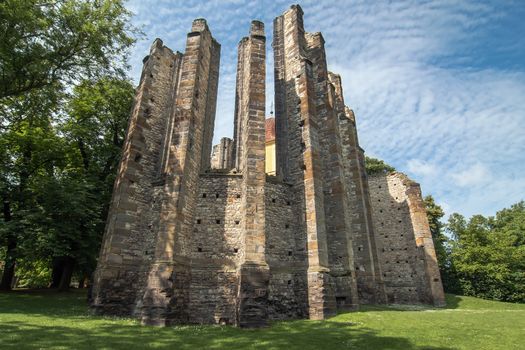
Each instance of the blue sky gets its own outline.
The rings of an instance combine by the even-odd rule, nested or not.
[[[299,2],[304,11],[305,29],[310,32],[322,31],[325,41],[329,69],[342,76],[346,104],[355,111],[361,145],[368,155],[383,159],[421,184],[424,194],[432,194],[448,213],[459,212],[467,216],[475,214],[494,215],[496,211],[525,198],[525,1],[415,1],[316,1]],[[194,18],[205,17],[213,34],[222,46],[219,91],[214,141],[224,136],[232,136],[237,42],[247,34],[252,18],[261,20],[266,24],[267,42],[267,111],[273,101],[273,56],[271,48],[273,18],[285,11],[294,2],[222,0],[211,1],[129,0],[127,5],[135,14],[133,21],[145,31],[146,38],[137,43],[131,55],[132,79],[139,80],[143,57],[148,53],[151,42],[158,36],[173,50],[184,51],[186,35]]]

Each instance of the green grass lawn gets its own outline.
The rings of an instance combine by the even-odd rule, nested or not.
[[[400,349],[404,350],[419,349],[491,349],[525,349],[525,305],[496,302],[467,297],[448,295],[448,308],[441,309],[406,307],[368,307],[359,312],[345,313],[325,321],[314,321],[304,320],[273,323],[268,329],[248,330],[225,326],[184,326],[161,328],[140,326],[135,320],[98,317],[89,315],[86,305],[84,290],[59,294],[47,291],[0,293],[0,349],[138,349],[149,348],[184,349],[346,349]]]

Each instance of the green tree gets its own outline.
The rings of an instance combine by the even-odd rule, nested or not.
[[[467,220],[459,214],[453,214],[449,219],[447,230],[451,233],[452,241],[450,259],[454,265],[460,287],[463,294],[504,301],[525,302],[525,207],[524,202],[520,202],[508,208],[500,211],[493,217],[487,217],[476,215]]]
[[[388,174],[388,173],[396,171],[396,169],[388,164],[386,163],[382,160],[376,158],[365,156],[365,165],[366,171],[368,175],[383,174]]]
[[[37,212],[34,201],[34,185],[41,179],[47,176],[52,176],[55,164],[63,160],[60,150],[62,144],[53,129],[51,116],[56,113],[57,104],[60,99],[56,90],[42,89],[29,92],[26,96],[21,96],[10,100],[11,122],[8,127],[0,134],[0,151],[4,155],[0,163],[0,186],[3,203],[3,219],[0,228],[0,239],[6,248],[3,276],[0,285],[0,289],[10,289],[13,280],[17,254],[20,241],[30,236],[32,230],[30,220]]]
[[[78,159],[83,163],[87,158],[79,153],[83,140],[77,139],[74,148],[63,127],[70,116],[63,109],[64,101],[69,98],[65,93],[84,80],[98,80],[102,77],[122,77],[126,64],[127,49],[133,44],[137,30],[129,25],[130,14],[123,5],[122,0],[66,0],[62,1],[22,0],[8,0],[0,2],[0,22],[2,26],[0,33],[0,171],[0,193],[3,202],[2,219],[0,226],[0,242],[3,246],[5,260],[0,288],[9,289],[12,284],[15,265],[18,258],[29,260],[44,258],[52,240],[48,237],[58,237],[59,229],[51,218],[59,221],[72,214],[69,210],[77,210],[83,224],[90,226],[94,221],[91,208],[100,201],[100,196],[90,200],[96,184],[85,176],[85,168],[79,178]],[[108,174],[103,181],[110,182],[114,167],[113,160],[105,160],[111,163],[105,169]],[[94,147],[92,152],[98,152],[100,148],[87,144],[84,148]],[[76,197],[64,198],[65,190]],[[61,201],[54,203],[48,199],[54,196]],[[99,222],[102,209],[98,209],[96,217]],[[65,203],[62,208],[56,208],[57,203]],[[53,211],[63,215],[57,218]],[[74,200],[83,197],[83,202]],[[62,254],[68,257],[75,254]],[[83,248],[73,249],[78,252]]]
[[[75,267],[81,281],[85,281],[94,270],[111,197],[113,184],[120,158],[127,122],[133,101],[134,91],[133,85],[128,80],[106,77],[95,81],[85,80],[74,89],[73,96],[67,106],[68,119],[61,129],[68,147],[68,160],[67,181],[58,185],[57,197],[62,199],[63,208],[54,208],[50,214],[61,215],[61,227],[55,228],[56,236],[51,242],[54,250],[52,254],[54,258],[52,285],[64,290],[68,287]],[[63,248],[58,248],[60,242],[64,244]],[[61,187],[66,186],[67,192]]]
[[[123,5],[122,0],[70,0],[56,1],[34,0],[8,0],[0,2],[0,21],[2,29],[0,33],[0,98],[19,96],[34,89],[38,89],[58,83],[68,83],[75,82],[82,78],[91,77],[98,74],[121,73],[127,50],[133,43],[136,31],[129,23],[130,13]]]

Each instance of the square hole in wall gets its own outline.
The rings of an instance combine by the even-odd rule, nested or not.
[[[293,252],[292,254],[292,251],[288,251],[288,256],[292,256]]]
[[[237,193],[236,198],[241,198],[241,196],[242,195],[238,194]]]
[[[273,197],[271,201],[273,202],[271,203],[276,203],[276,199],[274,198]]]
[[[221,224],[221,220],[220,219],[216,219],[216,223],[219,224]]]
[[[289,228],[289,224],[285,224],[285,228],[288,229]]]
[[[217,192],[215,196],[217,197],[215,198],[219,198],[219,194]]]
[[[201,224],[201,219],[197,219],[196,223],[199,224]]]
[[[288,280],[287,282],[289,286],[290,285],[292,284],[292,280]]]
[[[286,202],[289,207],[291,204],[291,203],[292,202],[288,201]]]
[[[240,221],[238,220],[236,220],[234,221],[236,225],[239,225]]]
[[[202,248],[200,247],[198,247],[197,250],[198,252],[202,252]]]
[[[238,248],[234,248],[234,253],[238,253]]]
[[[206,192],[205,194],[204,192],[202,195],[202,198],[206,198],[207,196]]]

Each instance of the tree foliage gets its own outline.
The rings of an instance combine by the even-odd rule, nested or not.
[[[382,160],[375,158],[366,156],[365,159],[365,165],[366,171],[368,175],[383,174],[387,174],[396,171],[396,169],[388,164],[386,163]]]
[[[497,300],[517,302],[525,302],[525,203],[522,201],[498,212],[495,217],[487,217],[476,215],[467,220],[461,214],[453,214],[449,219],[447,230],[452,238],[450,260],[454,266],[454,271],[462,294]]]
[[[69,83],[101,74],[122,73],[122,65],[113,62],[125,62],[126,51],[134,41],[133,34],[137,31],[128,24],[130,13],[123,5],[121,0],[91,0],[87,1],[73,0],[54,1],[38,0],[9,0],[0,2],[0,20],[2,24],[0,34],[0,87],[0,98],[19,96],[34,89],[39,89],[58,83]]]
[[[0,1],[0,84],[0,193],[3,205],[0,226],[0,241],[3,258],[3,272],[0,288],[9,289],[13,282],[15,264],[19,270],[20,284],[31,285],[31,269],[42,271],[34,281],[39,286],[47,271],[52,269],[56,286],[67,287],[72,274],[88,275],[92,269],[103,227],[111,190],[133,96],[133,87],[124,75],[127,49],[132,45],[137,32],[129,23],[130,14],[123,5],[122,0],[66,0],[62,1],[22,0]]]

